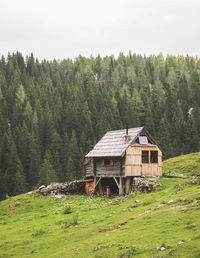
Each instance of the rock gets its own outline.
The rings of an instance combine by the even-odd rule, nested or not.
[[[33,193],[31,192],[26,193],[29,195],[30,195]]]
[[[15,203],[15,206],[19,206],[20,204],[17,200]]]
[[[41,194],[46,195],[51,192],[49,190],[48,188],[42,188],[40,191]]]
[[[45,185],[41,185],[39,188],[40,191],[42,189],[45,188]]]
[[[180,241],[176,244],[180,245],[184,243],[183,241]]]
[[[137,203],[141,202],[139,200],[135,200],[136,204]]]
[[[58,195],[53,196],[58,199],[62,199],[62,195],[60,194],[56,194]]]
[[[169,200],[168,202],[169,204],[173,202],[173,200]]]
[[[155,178],[151,177],[144,176],[136,178],[135,177],[133,184],[133,191],[136,192],[150,192],[157,188],[160,185],[155,182],[157,182],[159,178],[157,177],[153,177]]]
[[[167,249],[165,247],[161,247],[160,250],[163,251]]]
[[[136,206],[138,205],[134,204],[130,206],[132,207],[130,208],[133,208],[138,207]]]
[[[165,175],[165,177],[170,178],[187,178],[189,177],[182,174],[167,174],[169,175]]]

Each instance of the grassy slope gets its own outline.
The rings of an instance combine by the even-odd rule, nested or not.
[[[191,183],[189,179],[175,179],[163,178],[159,181],[162,185],[159,190],[148,194],[142,193],[135,195],[124,196],[119,198],[107,199],[102,197],[79,195],[67,196],[67,200],[55,200],[49,197],[44,197],[35,193],[31,195],[25,194],[10,198],[0,203],[0,257],[111,257],[151,257],[160,256],[167,257],[173,254],[173,257],[200,257],[200,185]],[[72,214],[64,214],[65,207],[69,205],[72,209]],[[163,246],[171,246],[163,251],[157,251],[157,248]],[[136,204],[135,199],[140,201],[135,208],[131,208],[131,205]],[[166,161],[167,165],[171,170],[170,161]],[[185,243],[177,245],[181,241]],[[191,158],[192,153],[187,157]],[[169,200],[174,202],[168,203]]]
[[[172,158],[163,162],[163,168],[164,174],[177,173],[185,174],[189,175],[193,175],[200,174],[200,152],[196,153],[193,153]]]

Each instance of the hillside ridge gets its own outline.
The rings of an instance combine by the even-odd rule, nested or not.
[[[96,196],[78,195],[66,195],[65,199],[61,200],[47,196],[42,196],[37,192],[27,193],[13,197],[9,197],[4,201],[0,201],[0,257],[118,257],[167,257],[173,255],[173,257],[199,257],[200,253],[199,241],[200,239],[200,221],[199,217],[200,203],[200,190],[199,177],[193,176],[185,179],[177,178],[160,178],[159,183],[160,185],[158,189],[150,193],[135,193],[113,198],[108,198]],[[174,159],[183,159],[185,164],[188,157],[190,161],[193,157],[195,164],[198,159],[200,154],[196,153],[178,157]],[[172,169],[173,165],[168,160],[164,162],[164,173],[169,173],[168,168]],[[178,172],[177,164],[171,159],[175,166]],[[179,172],[180,174],[182,166],[180,162]]]

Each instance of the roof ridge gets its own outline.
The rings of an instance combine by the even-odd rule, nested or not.
[[[126,130],[126,128],[122,128],[124,129],[111,130],[106,132],[104,135],[109,132],[113,132],[118,131]],[[139,129],[137,130],[144,128],[144,126],[140,126],[142,127],[138,127],[128,128],[128,130],[135,129]]]

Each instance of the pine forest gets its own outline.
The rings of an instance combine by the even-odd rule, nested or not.
[[[7,56],[2,56],[0,60],[0,201],[9,196],[16,195],[34,189],[42,184],[46,185],[52,182],[62,182],[83,178],[82,160],[84,156],[107,131],[125,128],[127,122],[129,128],[144,126],[154,138],[162,149],[164,159],[200,150],[200,59],[188,56],[169,56],[165,57],[161,54],[147,57],[130,53],[126,55],[120,53],[118,57],[110,56],[103,57],[99,56],[87,58],[80,56],[73,60],[69,59],[48,61],[44,60],[40,61],[32,55],[24,57],[18,52]]]

